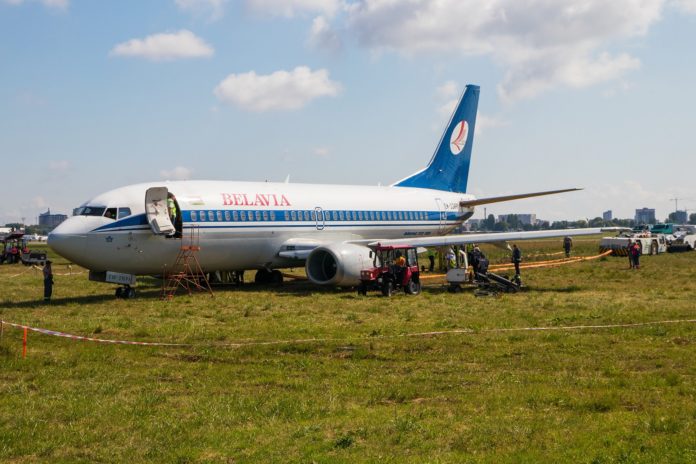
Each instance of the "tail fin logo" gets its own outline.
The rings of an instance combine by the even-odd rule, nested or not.
[[[450,149],[453,155],[457,155],[461,153],[465,146],[467,141],[468,135],[468,130],[469,130],[467,121],[462,120],[455,126],[452,132],[450,140]]]

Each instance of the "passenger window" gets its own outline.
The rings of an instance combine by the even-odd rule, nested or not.
[[[205,222],[206,220],[206,216],[205,211],[200,211],[200,220],[201,222]]]
[[[222,222],[222,213],[221,211],[217,211],[216,215],[217,219],[217,221]]]
[[[198,216],[196,211],[191,211],[190,216],[191,214],[191,220],[195,222],[198,220]]]
[[[246,213],[243,211],[239,212],[241,221],[246,221]]]
[[[127,208],[123,207],[118,209],[118,219],[121,219],[127,217],[131,215],[131,211],[130,208]]]
[[[260,211],[255,211],[255,219],[256,221],[260,221],[261,219],[261,215]]]
[[[271,210],[270,213],[270,219],[271,221],[275,221],[276,217],[275,216],[275,211]]]
[[[117,216],[117,208],[107,208],[104,214],[104,217],[115,220]]]
[[[263,211],[263,219],[264,221],[268,221],[269,218],[268,211]]]
[[[306,221],[310,221],[311,219],[310,212],[308,211],[304,211],[304,220]]]
[[[233,221],[235,221],[235,222],[239,220],[239,216],[237,211],[236,210],[232,212]]]
[[[293,210],[290,212],[290,216],[292,221],[296,221],[297,219],[296,211]]]
[[[224,213],[225,221],[229,222],[231,220],[231,216],[229,211],[225,211]]]

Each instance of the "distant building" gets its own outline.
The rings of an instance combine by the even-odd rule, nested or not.
[[[602,217],[604,221],[610,221],[613,219],[613,215],[612,210],[609,210],[602,213]]]
[[[637,225],[646,224],[656,224],[655,209],[646,208],[644,208],[635,210],[635,215],[634,220]]]
[[[529,225],[534,225],[537,223],[537,219],[536,214],[515,214],[520,224]],[[512,214],[507,214],[503,215],[499,215],[497,219],[498,222],[508,222],[509,224],[508,218]]]
[[[47,212],[39,214],[39,226],[43,226],[51,228],[55,228],[60,224],[67,219],[67,215],[63,214],[51,214],[50,207]]]
[[[687,211],[676,211],[672,214],[674,214],[674,223],[679,224],[684,224],[688,223],[688,218]]]

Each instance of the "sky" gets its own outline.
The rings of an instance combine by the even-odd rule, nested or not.
[[[653,207],[661,220],[677,207],[696,212],[696,149],[691,138],[696,123],[696,0],[487,0],[131,0],[109,1],[65,0],[0,0],[0,223],[17,222],[35,223],[40,211],[71,214],[73,208],[107,190],[134,183],[163,180],[202,179],[292,182],[387,185],[422,169],[431,157],[465,84],[480,84],[481,89],[468,192],[480,197],[573,187],[585,188],[580,192],[488,206],[488,214],[533,213],[545,220],[594,218],[610,208],[618,218],[632,218],[636,208]]]

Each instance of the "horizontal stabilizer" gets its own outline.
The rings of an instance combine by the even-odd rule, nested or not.
[[[460,207],[472,207],[480,205],[502,202],[514,200],[534,197],[582,190],[581,188],[571,188],[569,189],[565,189],[549,191],[531,193],[512,195],[477,199],[466,201],[460,201]]]

